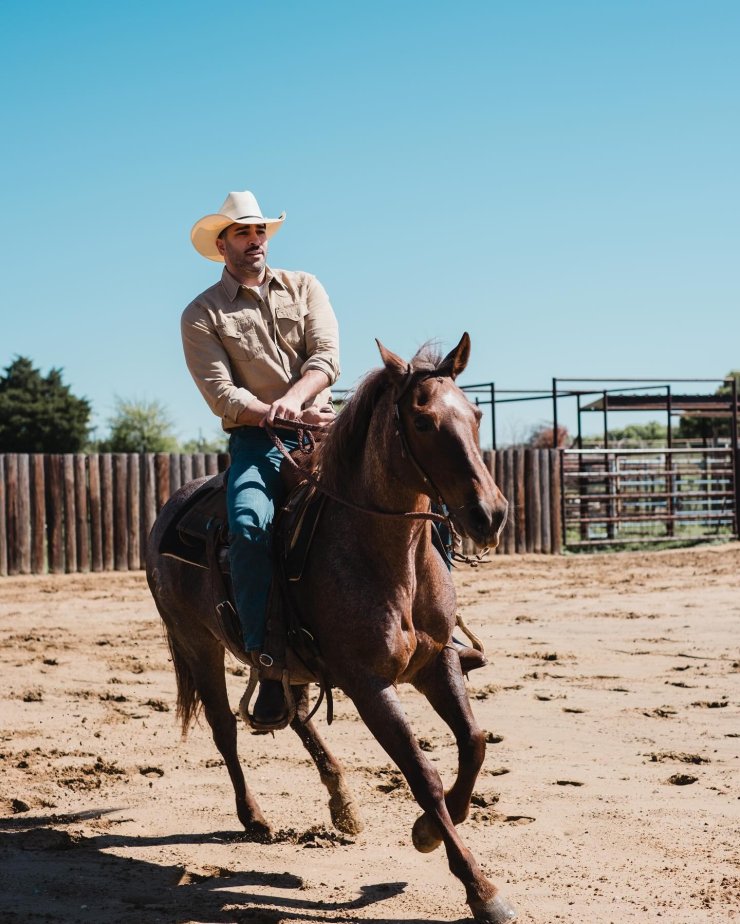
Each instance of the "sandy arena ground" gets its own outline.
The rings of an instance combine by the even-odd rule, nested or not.
[[[462,888],[449,872],[443,850],[422,856],[411,847],[410,832],[417,810],[402,779],[340,694],[332,728],[323,727],[362,808],[367,828],[355,839],[340,835],[330,827],[324,789],[295,735],[241,736],[241,754],[250,785],[278,834],[265,846],[241,841],[228,777],[203,723],[182,743],[174,717],[174,678],[160,624],[141,573],[0,579],[0,641],[2,712],[0,807],[0,922],[257,922],[261,924],[365,922],[461,922],[469,919]],[[518,908],[522,924],[727,923],[740,917],[740,544],[675,551],[558,558],[501,556],[478,570],[460,569],[456,576],[463,615],[484,640],[491,663],[468,680],[474,709],[490,740],[471,815],[460,831],[483,867]],[[457,757],[451,735],[413,689],[402,694],[424,749],[449,783]],[[245,683],[239,667],[229,660],[229,685],[234,707]]]

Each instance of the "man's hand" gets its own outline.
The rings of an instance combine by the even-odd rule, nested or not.
[[[289,400],[287,395],[273,403],[263,418],[260,425],[268,424],[275,427],[275,416],[287,420],[294,420],[316,425],[325,425],[332,422],[336,416],[332,405],[328,404],[318,407],[314,405],[302,410],[298,405],[296,413],[296,402]]]
[[[295,420],[302,416],[302,402],[300,396],[291,394],[289,391],[288,393],[271,404],[260,425],[267,423],[273,427],[275,424],[275,417],[279,417],[288,420]]]
[[[301,415],[301,420],[310,424],[325,425],[330,423],[335,419],[336,415],[332,405],[328,404],[320,407],[312,406],[304,410]]]

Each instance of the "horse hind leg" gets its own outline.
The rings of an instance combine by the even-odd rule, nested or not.
[[[291,724],[291,728],[295,731],[317,767],[321,780],[329,794],[329,810],[334,827],[343,833],[350,835],[357,835],[363,830],[364,826],[357,804],[346,782],[342,765],[331,753],[322,739],[312,721],[304,722],[309,711],[308,684],[293,688],[296,705],[296,715]]]
[[[485,739],[472,713],[457,654],[451,648],[445,648],[431,665],[414,679],[414,684],[419,691],[424,694],[436,712],[448,725],[455,736],[458,752],[458,773],[453,785],[445,795],[445,802],[454,825],[462,823],[468,816],[472,792],[485,756]],[[431,816],[426,813],[418,817],[413,827],[412,838],[417,850],[424,853],[434,851],[442,842],[441,834]]]
[[[188,728],[184,721],[187,714],[188,721],[194,714],[198,697],[201,702],[216,746],[223,758],[234,789],[237,815],[249,840],[265,842],[271,838],[271,829],[247,786],[238,756],[237,745],[237,722],[231,710],[226,689],[223,647],[205,632],[191,647],[199,652],[197,657],[185,655],[171,635],[169,639],[175,665],[179,691],[184,681],[191,698],[188,713],[182,713],[184,734]],[[178,709],[180,712],[180,697],[178,691]]]
[[[366,679],[346,690],[353,700],[368,728],[403,773],[416,800],[426,815],[431,818],[445,845],[450,870],[463,884],[469,906],[478,924],[506,924],[516,918],[516,912],[500,894],[496,886],[484,876],[471,852],[465,847],[456,830],[447,808],[441,779],[420,748],[398,698],[395,688],[378,678],[374,682]]]

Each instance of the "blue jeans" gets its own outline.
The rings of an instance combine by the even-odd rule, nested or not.
[[[271,527],[275,512],[283,501],[284,493],[279,471],[283,456],[273,444],[266,432],[261,427],[246,427],[232,432],[229,442],[231,461],[227,490],[227,505],[230,536],[230,561],[236,606],[242,629],[244,644],[247,651],[261,650],[264,640],[268,598],[272,575]],[[290,432],[280,431],[279,435],[286,448],[293,449],[298,445]]]

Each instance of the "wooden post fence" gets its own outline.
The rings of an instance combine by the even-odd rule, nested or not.
[[[214,475],[228,466],[228,453],[67,454],[33,455],[0,453],[0,576],[30,574],[143,569],[146,540],[158,512],[177,489],[193,478]],[[561,451],[517,448],[485,452],[484,457],[489,470],[510,504],[509,517],[501,538],[498,554],[521,552],[557,554],[562,551],[561,520]]]

